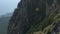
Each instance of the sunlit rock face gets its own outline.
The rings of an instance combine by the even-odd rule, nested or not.
[[[54,14],[54,12],[57,12],[55,13],[60,12],[60,1],[59,3],[60,0],[53,0],[53,2],[49,9],[49,14]],[[60,20],[55,20],[57,21],[55,25],[53,25],[54,27],[51,32],[51,34],[60,34]],[[59,18],[60,18],[60,17],[59,16]]]
[[[51,34],[60,34],[60,21],[58,21],[55,25],[51,32]]]
[[[44,22],[45,18],[54,17],[55,16],[54,14],[55,14],[55,12],[58,12],[59,13],[60,11],[59,9],[60,8],[60,3],[59,3],[60,0],[22,0],[18,3],[17,8],[15,8],[14,12],[9,22],[9,25],[8,25],[8,34],[25,34],[28,33],[28,34],[31,34],[29,33],[30,30],[33,31],[30,29],[32,27],[32,24],[33,26],[37,26],[38,27],[37,24],[41,24],[41,25],[46,26],[46,25],[50,25],[52,22],[51,23],[49,22],[48,23]],[[54,25],[55,27],[52,29],[51,34],[53,34],[56,30],[58,30],[58,27],[60,27],[60,25],[56,24],[56,25]],[[41,28],[38,28],[40,30]],[[54,29],[57,28],[56,30]],[[58,25],[58,27],[56,27]],[[53,15],[51,16],[51,15]],[[47,20],[48,21],[48,20]],[[41,22],[41,23],[40,23]],[[50,23],[50,24],[49,23]],[[60,23],[59,24],[60,24]],[[44,28],[43,28],[44,29]],[[34,31],[35,31],[35,30]],[[55,30],[55,31],[54,30]]]

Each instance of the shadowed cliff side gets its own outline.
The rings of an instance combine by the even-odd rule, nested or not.
[[[57,14],[59,14],[58,17],[60,18],[59,16],[60,16],[60,3],[59,2],[60,0],[22,0],[18,3],[17,8],[14,10],[14,12],[9,22],[9,25],[8,25],[8,34],[40,34],[41,33],[41,34],[47,34],[49,31],[51,34],[56,31],[54,31],[54,29],[55,27],[53,28],[53,26],[57,26],[53,24],[56,24],[56,22],[55,22],[57,20],[59,21],[58,19],[55,19],[55,16],[57,16]],[[46,29],[48,30],[46,31]],[[59,27],[60,25],[58,26]],[[56,18],[58,18],[56,17]],[[56,27],[56,28],[58,28]],[[36,33],[36,32],[38,32]],[[59,23],[60,24],[60,23]],[[51,30],[51,31],[50,30]],[[45,31],[46,31],[46,32]],[[52,32],[53,31],[53,32]]]

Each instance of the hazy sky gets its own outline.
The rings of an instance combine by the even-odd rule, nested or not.
[[[13,11],[16,7],[18,3],[20,0],[0,0],[0,15],[11,12],[13,12]]]

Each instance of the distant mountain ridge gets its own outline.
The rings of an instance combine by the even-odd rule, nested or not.
[[[3,22],[8,22],[10,18],[12,15],[12,13],[7,13],[5,14],[0,16],[0,22],[5,23]]]
[[[3,17],[8,17],[12,16],[13,13],[7,13],[5,14],[0,16],[0,18]]]

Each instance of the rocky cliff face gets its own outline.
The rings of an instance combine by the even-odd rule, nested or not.
[[[32,34],[35,32],[35,34],[36,34],[37,31],[42,31],[43,30],[45,32],[46,29],[44,29],[46,26],[48,29],[48,30],[52,29],[47,27],[47,26],[51,25],[51,24],[53,25],[49,27],[55,26],[57,26],[52,24],[52,23],[56,20],[52,18],[56,17],[54,16],[58,16],[56,15],[60,13],[60,3],[59,2],[60,0],[21,0],[18,4],[16,9],[15,9],[13,14],[10,20],[8,27],[8,34],[27,34],[25,33],[29,34],[33,33]],[[52,31],[56,32],[54,30],[54,29],[54,27]],[[41,34],[42,34],[42,33],[41,32]],[[44,34],[45,34],[46,33],[44,33]]]

